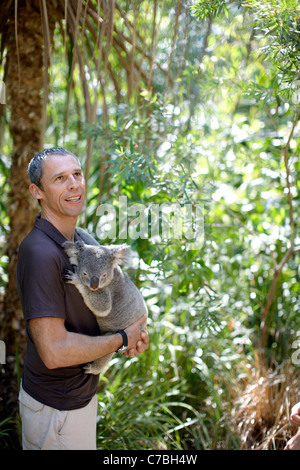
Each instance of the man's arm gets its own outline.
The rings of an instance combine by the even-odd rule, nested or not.
[[[294,405],[291,411],[291,420],[294,425],[300,426],[300,402],[298,402],[298,403]]]
[[[300,450],[300,430],[298,430],[296,434],[288,441],[284,449],[285,450]]]
[[[48,369],[52,369],[60,367],[68,367],[93,361],[99,358],[115,351],[121,347],[123,343],[122,335],[118,334],[94,337],[67,331],[64,325],[64,319],[56,317],[42,317],[29,320],[29,327],[38,352],[42,360]],[[144,316],[124,330],[127,332],[129,349],[133,356],[139,354],[148,348],[149,339],[148,336],[141,332],[139,327],[146,319],[148,315]]]
[[[300,402],[298,402],[298,403],[294,405],[291,411],[291,423],[299,427],[298,431],[297,432],[287,443],[285,450],[300,450]]]

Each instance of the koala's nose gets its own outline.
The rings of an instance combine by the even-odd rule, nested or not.
[[[99,285],[99,278],[95,276],[91,278],[90,281],[90,288],[93,289],[97,289]]]

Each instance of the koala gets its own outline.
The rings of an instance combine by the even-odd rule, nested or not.
[[[146,304],[139,290],[126,274],[122,270],[119,265],[123,263],[130,251],[127,245],[119,245],[101,246],[94,239],[90,240],[79,231],[81,238],[88,242],[93,241],[94,245],[79,241],[73,243],[68,241],[64,243],[63,247],[75,271],[66,271],[65,280],[75,286],[81,294],[86,305],[95,315],[102,334],[112,334],[127,327],[147,312]],[[86,373],[97,374],[107,365],[115,353],[100,358],[84,367]],[[146,321],[140,327],[142,331],[146,331]]]

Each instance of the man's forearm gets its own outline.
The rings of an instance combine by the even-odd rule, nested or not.
[[[117,334],[106,336],[98,336],[94,337],[70,332],[65,329],[64,322],[59,318],[44,317],[30,320],[29,325],[36,347],[41,358],[47,368],[52,369],[62,367],[68,367],[93,361],[100,357],[104,356],[115,351],[121,346],[123,341],[121,335]]]
[[[67,338],[56,348],[57,354],[58,352],[57,362],[63,365],[55,367],[66,367],[83,363],[91,362],[99,358],[116,351],[123,345],[123,337],[119,334],[112,334],[112,335],[92,337],[74,333],[67,332]],[[143,317],[130,326],[125,330],[128,337],[128,354],[124,353],[125,357],[132,357],[137,356],[149,348],[149,335],[145,332],[141,332],[138,325],[146,320],[147,316],[145,314]]]
[[[123,341],[121,335],[117,334],[106,336],[100,336],[92,337],[80,334],[68,332],[65,340],[61,342],[58,341],[55,348],[55,353],[52,355],[53,359],[51,360],[48,368],[67,367],[85,363],[91,362],[101,357],[116,351],[117,349],[121,347]]]
[[[99,358],[116,351],[123,345],[123,337],[119,334],[115,334],[104,336],[91,336],[70,332],[66,330],[63,319],[56,317],[42,317],[29,320],[29,327],[38,352],[42,360],[48,369],[52,369],[62,367],[68,367],[80,364],[91,362]],[[149,338],[147,334],[141,332],[140,327],[147,319],[147,315],[143,315],[140,319],[135,322],[126,329],[128,340],[129,351],[132,351],[129,357],[139,354],[147,349],[149,344]]]

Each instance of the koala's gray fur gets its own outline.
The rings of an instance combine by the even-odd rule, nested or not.
[[[76,286],[81,294],[86,305],[95,315],[102,334],[111,334],[127,327],[147,312],[147,307],[139,290],[119,266],[130,252],[127,245],[119,245],[101,246],[85,231],[76,229],[84,241],[70,242],[65,242],[63,246],[74,268],[74,272],[68,271],[65,276],[66,281]],[[86,373],[98,374],[112,358],[114,352],[97,360],[85,366]],[[141,330],[146,330],[146,322],[141,326]]]

